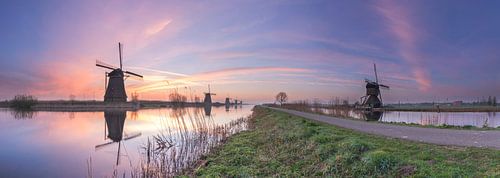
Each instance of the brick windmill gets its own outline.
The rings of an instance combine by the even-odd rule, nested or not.
[[[106,64],[100,61],[96,61],[96,66],[112,70],[112,71],[106,74],[107,78],[109,78],[106,88],[106,92],[104,97],[104,101],[107,102],[125,102],[127,101],[127,97],[125,89],[124,80],[125,79],[130,76],[134,76],[136,77],[143,78],[143,76],[129,71],[125,71],[123,70],[122,59],[122,46],[120,42],[119,44],[119,58],[120,66],[119,68],[108,64]]]
[[[389,89],[389,86],[385,85],[379,83],[378,78],[376,66],[376,64],[374,64],[374,69],[375,77],[376,81],[372,81],[368,79],[365,79],[366,87],[366,95],[362,97],[361,98],[362,102],[362,106],[372,108],[379,108],[383,106],[382,96],[380,90],[380,88],[387,89]]]

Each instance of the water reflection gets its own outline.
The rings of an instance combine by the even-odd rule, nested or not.
[[[365,120],[372,121],[379,121],[381,118],[383,113],[382,112],[374,111],[365,111],[364,114]]]
[[[192,166],[201,156],[230,135],[246,128],[245,124],[238,119],[249,115],[253,106],[244,106],[235,110],[232,106],[227,113],[224,107],[201,108],[167,108],[132,111],[82,112],[37,112],[32,114],[32,119],[16,119],[15,111],[9,110],[0,110],[0,144],[9,146],[0,147],[0,177],[38,177],[42,175],[49,177],[80,177],[92,175],[94,177],[114,177],[125,175],[139,177],[143,175],[175,175]]]
[[[36,116],[36,112],[32,110],[20,110],[15,109],[11,110],[11,115],[16,119],[31,119],[35,117]]]
[[[211,115],[212,107],[211,105],[205,105],[204,107],[204,111],[206,116],[210,116]],[[226,110],[227,112],[227,109]]]
[[[122,110],[113,110],[111,111],[105,111],[104,113],[105,123],[105,127],[104,132],[106,133],[107,131],[107,136],[104,140],[110,139],[111,141],[101,144],[95,146],[96,151],[103,148],[104,147],[110,146],[114,144],[117,144],[116,159],[116,165],[120,164],[121,150],[122,142],[131,139],[138,137],[142,134],[141,133],[137,133],[129,135],[125,133],[125,138],[123,137],[124,135],[124,126],[126,118],[126,111]]]
[[[358,110],[346,109],[318,108],[311,108],[312,113],[313,112],[339,117],[345,117],[365,120],[370,121],[390,122],[399,123],[440,126],[444,125],[457,126],[472,126],[481,128],[486,127],[495,128],[500,127],[500,115],[495,112],[397,112],[393,111],[381,112],[371,112]]]

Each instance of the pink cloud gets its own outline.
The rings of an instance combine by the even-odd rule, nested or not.
[[[160,32],[166,28],[166,26],[170,24],[171,22],[171,20],[163,20],[157,23],[152,25],[145,30],[145,34],[149,37],[150,37]]]
[[[377,1],[378,3],[374,8],[386,19],[387,25],[387,30],[393,34],[399,42],[400,46],[400,52],[401,56],[405,59],[412,68],[413,72],[412,72],[418,85],[419,90],[424,91],[428,91],[432,86],[432,82],[428,73],[426,69],[422,65],[421,60],[423,59],[422,55],[418,54],[417,48],[418,40],[421,36],[418,30],[418,26],[414,24],[414,22],[409,13],[410,11],[409,9],[399,4],[394,1]]]

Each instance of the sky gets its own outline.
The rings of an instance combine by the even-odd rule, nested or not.
[[[202,97],[209,83],[216,101],[223,101],[225,97],[238,98],[250,103],[272,102],[279,91],[287,92],[290,100],[319,99],[325,102],[334,97],[347,98],[353,103],[365,94],[364,78],[375,80],[373,66],[376,62],[380,83],[390,86],[390,90],[381,90],[385,102],[404,102],[472,100],[486,96],[500,96],[500,10],[500,1],[422,0],[415,1],[362,0],[272,0],[200,1],[159,1],[95,0],[78,1],[47,0],[35,1],[0,1],[0,100],[9,99],[18,94],[30,94],[42,99],[69,99],[70,94],[79,99],[104,99],[104,73],[109,71],[95,66],[96,60],[119,66],[118,42],[123,43],[123,66],[125,70],[144,75],[144,80],[128,77],[125,82],[128,94],[136,91],[141,99],[152,99],[165,100],[170,92],[177,91],[190,97]]]

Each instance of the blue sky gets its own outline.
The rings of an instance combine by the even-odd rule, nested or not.
[[[401,101],[468,100],[483,96],[500,95],[500,62],[499,55],[500,39],[499,2],[494,1],[246,1],[18,1],[0,3],[0,41],[0,84],[0,99],[7,99],[19,93],[31,93],[42,99],[66,99],[72,94],[81,99],[102,98],[104,70],[94,66],[96,59],[118,66],[117,42],[124,43],[124,69],[146,75],[143,81],[126,79],[127,92],[139,92],[142,99],[166,99],[166,94],[176,88],[182,92],[200,96],[206,89],[210,83],[218,101],[227,96],[236,97],[253,102],[272,101],[273,96],[280,91],[288,92],[292,100],[320,98],[326,101],[332,97],[344,97],[354,101],[364,93],[363,78],[373,78],[373,63],[377,63],[381,83],[391,86],[391,90],[383,91],[385,101],[394,102]]]

